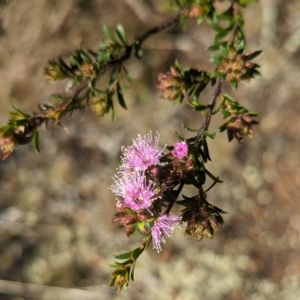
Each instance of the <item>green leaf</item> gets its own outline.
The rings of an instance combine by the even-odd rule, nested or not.
[[[121,87],[118,81],[117,86],[117,95],[120,106],[124,108],[126,111],[127,109],[127,107],[123,96],[123,92]]]
[[[221,44],[220,47],[220,52],[222,56],[223,57],[227,57],[228,55],[228,50],[226,46],[226,45]]]
[[[230,81],[231,88],[234,89],[232,90],[237,89],[238,83],[239,82],[235,79],[231,82]]]
[[[141,59],[143,55],[143,51],[140,44],[138,43],[139,44],[135,44],[133,48],[133,53],[136,58]]]
[[[216,177],[205,168],[205,173],[213,180],[219,183],[223,183],[222,182],[218,177]]]
[[[75,55],[71,55],[69,58],[70,62],[72,66],[76,66],[76,67],[80,66],[82,62],[81,62],[79,58],[74,56]]]
[[[185,130],[193,132],[198,132],[199,129],[192,129],[188,127],[182,123],[181,125]]]
[[[131,258],[133,261],[136,261],[143,252],[144,250],[144,248],[139,247],[137,248],[132,251]]]
[[[206,87],[208,83],[203,82],[205,83],[201,83],[197,85],[193,91],[191,97],[192,95],[195,99],[199,98],[199,97],[201,93]]]
[[[112,113],[111,120],[114,121],[115,112],[114,105],[112,98],[114,94],[114,92],[111,92],[107,91],[107,111],[108,113],[111,109]]]
[[[205,152],[200,148],[199,147],[199,152],[201,156],[202,157],[198,156],[199,161],[201,161],[201,157],[202,159],[205,163],[207,163],[208,157],[207,157]]]
[[[181,68],[178,60],[176,58],[174,65],[175,63],[175,67],[179,70],[181,70]]]
[[[130,274],[129,274],[131,281],[134,281],[134,275],[135,267],[136,263],[134,262],[131,267],[130,270]]]
[[[105,34],[113,43],[114,44],[118,44],[118,43],[112,32],[104,25],[103,26],[103,30]]]
[[[245,61],[249,61],[260,55],[262,52],[261,50],[257,51],[256,51],[252,53],[249,55],[245,55],[244,58]]]
[[[33,137],[34,145],[37,152],[40,153],[39,142],[39,132],[37,128],[34,132]]]
[[[235,103],[237,102],[233,99],[235,98],[232,98],[229,94],[223,93],[222,92],[222,96],[227,100],[232,101],[230,102]]]
[[[227,214],[229,213],[215,206],[213,206],[214,210],[216,210],[218,213]]]
[[[204,131],[204,135],[211,138],[212,139],[214,139],[216,134],[217,133],[212,133],[208,131]]]
[[[207,158],[207,159],[211,161],[211,160],[208,147],[206,139],[203,139],[203,149],[205,154]]]
[[[221,14],[220,14],[217,16],[219,20],[231,20],[233,18],[234,12],[233,5],[231,5],[228,9],[228,10]]]
[[[244,52],[246,46],[245,41],[243,38],[238,45],[237,48],[237,52],[240,53]]]
[[[211,57],[210,61],[215,64],[218,65],[220,65],[222,63],[223,59],[223,57],[219,55],[211,55]]]
[[[78,50],[77,52],[79,56],[80,56],[83,61],[90,63],[92,63],[92,61],[90,57],[82,50]]]
[[[227,110],[221,109],[221,112],[224,118],[227,118],[231,116],[231,113]]]
[[[180,134],[176,131],[175,130],[175,134],[178,139],[184,141],[184,138],[180,136]]]
[[[219,50],[219,46],[218,43],[215,44],[207,48],[208,51],[215,51]]]
[[[61,68],[65,71],[69,73],[73,74],[73,72],[71,68],[67,65],[61,57],[57,58],[59,59],[59,63]]]
[[[212,187],[213,187],[218,183],[215,181],[211,184],[212,185],[208,187],[205,191],[206,194]]]
[[[256,111],[252,112],[251,111],[246,114],[244,115],[250,115],[251,116],[258,117],[262,115],[262,113],[260,112],[254,112]]]
[[[119,254],[121,255],[114,255],[115,258],[121,260],[130,259],[131,257],[132,252],[130,250],[130,252]]]
[[[92,58],[93,56],[96,60],[98,56],[98,54],[97,53],[89,49],[86,51],[88,51],[91,56],[92,54]]]
[[[194,109],[196,111],[205,111],[207,108],[207,106],[199,104],[200,105],[195,106]]]
[[[214,30],[218,32],[223,32],[224,30],[224,28],[223,28],[216,23],[212,23],[208,25]]]
[[[227,122],[226,122],[219,127],[220,131],[221,132],[222,132],[227,129]]]
[[[255,3],[256,3],[260,0],[239,0],[239,3],[242,5],[247,5]]]
[[[127,70],[123,65],[122,68],[126,76],[126,77],[131,84],[135,81],[133,79]]]
[[[124,45],[127,46],[128,44],[128,42],[126,36],[125,31],[122,25],[121,24],[117,24],[117,26],[116,31],[118,36]]]
[[[15,111],[19,113],[19,115],[24,117],[25,118],[29,118],[32,116],[23,112],[19,109],[13,105],[12,105]]]
[[[119,76],[120,72],[118,65],[117,67],[115,67],[111,73],[110,78],[109,87],[111,87],[112,83],[113,85],[115,81],[118,76]]]
[[[14,132],[15,134],[14,130],[15,128],[9,125],[6,125],[0,128],[0,132],[2,132],[2,137],[5,138],[12,136],[13,136]]]
[[[223,38],[224,37],[228,34],[228,31],[222,31],[224,32],[219,32],[215,37],[215,41],[219,41],[218,40]]]

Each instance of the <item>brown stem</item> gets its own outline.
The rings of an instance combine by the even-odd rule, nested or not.
[[[141,43],[142,43],[151,36],[160,32],[168,28],[177,24],[180,20],[181,15],[179,14],[174,17],[166,21],[160,25],[152,29],[145,33],[142,37],[137,40]]]
[[[216,86],[211,99],[207,107],[207,109],[205,115],[204,121],[201,127],[198,132],[197,137],[195,142],[197,143],[200,142],[203,137],[204,131],[206,131],[208,128],[211,120],[211,116],[216,103],[217,99],[220,94],[222,82],[221,84],[221,79],[222,78],[218,77],[216,82]]]
[[[72,106],[74,101],[79,99],[76,99],[79,95],[87,86],[89,79],[84,79],[75,89],[72,94],[68,96],[66,100],[39,113],[34,113],[32,117],[28,119],[27,126],[28,127],[25,132],[15,134],[18,138],[19,141],[25,140],[26,144],[30,141],[34,130],[38,127],[40,127],[43,123],[47,123],[52,117],[48,117],[54,114],[53,113],[61,111],[63,113],[59,116],[62,117]],[[180,15],[176,15],[176,16],[158,26],[157,26],[145,33],[142,37],[138,39],[131,45],[126,47],[125,51],[113,58],[108,64],[103,66],[97,73],[96,77],[91,80],[96,83],[101,77],[107,68],[117,65],[121,66],[122,63],[130,57],[134,46],[138,43],[142,43],[153,35],[158,33],[178,23],[180,19]],[[62,125],[59,118],[56,120],[58,124]],[[84,97],[81,99],[84,100],[88,94]],[[29,138],[26,136],[29,135]]]
[[[182,181],[179,186],[177,190],[176,189],[176,194],[172,202],[171,201],[167,208],[164,214],[169,214],[172,208],[180,194],[182,190],[184,185],[185,185],[185,181]]]

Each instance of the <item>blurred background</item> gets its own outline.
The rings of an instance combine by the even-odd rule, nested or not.
[[[187,138],[190,134],[182,129],[181,122],[196,129],[201,123],[201,117],[184,104],[175,106],[159,97],[157,74],[167,70],[177,57],[182,66],[213,71],[206,48],[211,44],[213,34],[206,25],[198,26],[191,20],[185,31],[164,32],[146,41],[143,62],[133,58],[126,65],[135,81],[125,94],[129,111],[117,108],[115,121],[111,123],[110,116],[99,118],[86,110],[63,119],[70,133],[57,126],[50,125],[47,130],[41,132],[41,154],[37,154],[32,145],[20,146],[0,167],[0,300],[101,299],[223,300],[248,299],[254,300],[285,299],[300,299],[300,209],[299,200],[300,178],[300,100],[299,80],[300,74],[300,1],[262,0],[246,9],[246,35],[250,51],[263,50],[263,54],[255,60],[261,65],[262,77],[258,77],[247,84],[242,84],[231,94],[250,110],[261,111],[260,125],[256,127],[254,140],[246,138],[241,146],[236,140],[228,144],[226,134],[218,134],[210,144],[212,161],[208,165],[209,170],[224,181],[209,192],[209,201],[228,212],[225,216],[225,224],[216,234],[214,240],[198,240],[184,236],[184,227],[166,242],[160,255],[151,249],[142,255],[136,267],[136,279],[127,290],[117,294],[116,289],[108,287],[112,270],[113,256],[135,248],[142,239],[137,235],[128,239],[123,231],[111,223],[115,198],[108,188],[118,165],[121,145],[131,145],[131,140],[139,134],[160,131],[162,144],[176,142],[175,130]],[[113,30],[118,22],[124,25],[130,41],[162,22],[171,15],[167,10],[167,1],[151,0],[64,0],[0,1],[0,126],[8,122],[8,113],[14,105],[28,112],[37,111],[37,104],[46,103],[50,94],[63,91],[65,83],[47,84],[43,76],[43,69],[49,60],[59,55],[68,55],[80,45],[96,50],[103,38],[102,23]],[[222,120],[217,118],[210,127],[210,131],[216,131]],[[211,90],[204,96],[209,99]]]

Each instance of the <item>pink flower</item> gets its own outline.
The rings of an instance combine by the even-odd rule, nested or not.
[[[186,142],[177,142],[174,147],[174,151],[173,149],[172,154],[175,157],[177,157],[181,159],[182,158],[187,155],[188,151],[188,144],[187,146]]]
[[[133,145],[126,147],[122,149],[123,154],[122,163],[120,170],[123,171],[142,170],[140,171],[146,170],[150,166],[157,165],[160,158],[163,154],[165,147],[161,150],[159,150],[158,141],[159,143],[159,134],[157,133],[155,137],[154,143],[152,143],[152,132],[144,136],[138,135],[137,139],[133,141]]]
[[[171,236],[175,228],[181,227],[180,226],[181,217],[180,217],[173,215],[163,215],[159,217],[158,217],[154,225],[151,230],[152,240],[153,244],[153,248],[158,250],[156,251],[160,252],[162,250],[161,245],[162,242],[165,243],[165,238]]]
[[[149,209],[153,202],[156,198],[156,188],[154,182],[147,180],[145,174],[140,172],[134,172],[130,173],[126,173],[118,175],[113,178],[115,182],[111,187],[111,189],[117,196],[121,197],[119,205],[122,203],[124,206],[129,208],[135,211],[143,209],[150,211]]]

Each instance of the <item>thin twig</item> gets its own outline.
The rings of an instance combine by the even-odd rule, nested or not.
[[[142,36],[139,40],[141,43],[143,42],[151,36],[160,32],[164,30],[177,24],[180,20],[181,15],[179,14],[174,17],[166,21],[160,25],[150,30]]]
[[[174,196],[172,203],[171,201],[167,208],[164,214],[169,214],[172,208],[180,194],[185,184],[185,180],[181,182],[177,190],[176,189],[176,193],[175,198]]]
[[[205,115],[204,121],[201,127],[198,132],[197,137],[195,142],[197,143],[203,138],[204,130],[205,132],[208,128],[211,120],[211,116],[216,103],[217,99],[220,94],[222,82],[220,77],[218,77],[216,82],[216,86],[211,99],[207,107],[207,109]]]
[[[158,33],[178,23],[180,19],[180,15],[176,15],[176,16],[158,26],[157,26],[150,30],[145,33],[142,37],[137,39],[132,45],[127,46],[124,52],[117,56],[112,58],[113,59],[97,72],[97,76],[92,80],[98,81],[102,75],[104,70],[115,65],[119,65],[126,60],[130,58],[132,51],[134,46],[138,43],[142,44],[145,40],[149,38],[153,35]],[[85,79],[78,85],[74,91],[66,100],[39,113],[35,113],[29,121],[28,119],[28,123],[32,122],[31,120],[35,119],[41,125],[49,120],[49,114],[60,110],[68,111],[68,107],[73,103],[76,98],[84,89],[87,85],[88,81],[89,80]]]

